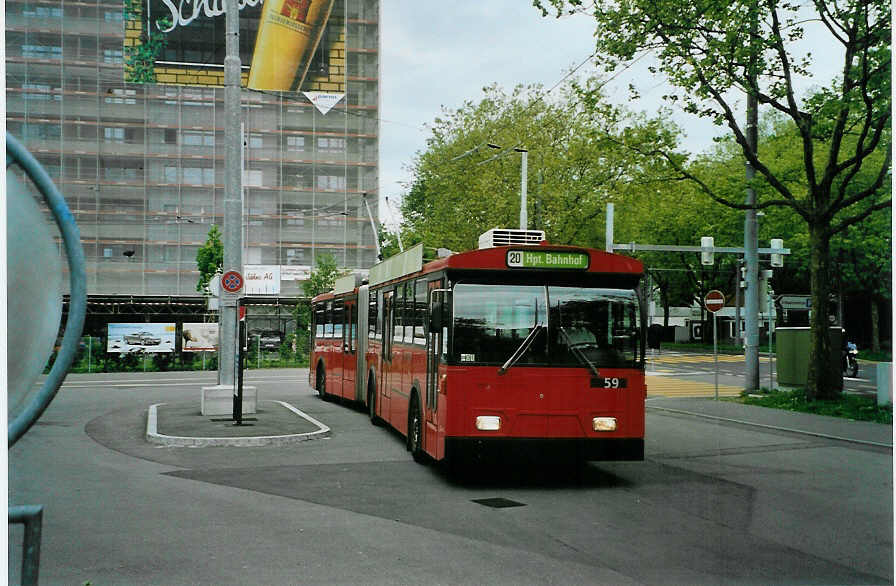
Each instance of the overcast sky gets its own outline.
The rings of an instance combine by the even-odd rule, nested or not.
[[[540,83],[548,90],[594,52],[593,20],[581,15],[560,19],[542,16],[527,0],[500,0],[447,2],[443,0],[381,0],[381,81],[380,172],[381,218],[388,223],[394,221],[394,215],[382,204],[385,197],[396,207],[412,176],[406,169],[416,153],[424,148],[428,132],[426,126],[442,113],[442,106],[456,110],[467,100],[479,101],[483,96],[482,87],[496,83],[509,90],[518,84]],[[632,106],[639,111],[658,107],[661,87],[645,95],[644,102]],[[709,125],[701,125],[692,146],[707,146],[715,129]],[[621,102],[627,97],[626,82],[618,85],[613,98]],[[579,72],[593,71],[588,63]]]
[[[381,0],[381,78],[380,173],[381,219],[393,228],[397,215],[382,203],[387,196],[394,211],[412,177],[406,169],[416,153],[424,148],[428,132],[426,126],[442,113],[442,106],[455,110],[468,100],[478,101],[483,97],[482,88],[495,82],[508,90],[519,84],[541,83],[548,90],[594,52],[593,21],[589,16],[577,15],[561,19],[545,17],[526,0],[461,0],[457,2],[442,0]],[[644,63],[606,87],[610,101],[623,104],[628,98],[628,82],[635,82],[641,92],[641,99],[627,106],[633,110],[654,114],[663,103],[661,98],[669,86],[648,74]],[[678,110],[672,117],[685,131],[684,149],[693,153],[705,151],[712,143],[712,137],[726,131]],[[838,58],[819,60],[819,67],[836,68]],[[818,48],[812,53],[835,57],[828,46]],[[594,68],[588,63],[578,73],[594,72]],[[833,70],[821,73],[819,78],[830,77]]]

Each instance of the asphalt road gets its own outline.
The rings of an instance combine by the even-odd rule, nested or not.
[[[710,384],[714,386],[716,369],[718,369],[719,385],[734,387],[739,391],[743,389],[743,378],[746,370],[743,356],[719,354],[718,362],[712,353],[661,352],[651,351],[647,358],[648,375],[663,377],[672,377],[679,380]],[[877,393],[876,382],[876,362],[860,361],[858,377],[844,377],[844,391],[872,395]],[[778,388],[777,371],[777,363],[769,360],[768,356],[760,356],[760,386]],[[703,396],[708,394],[698,386],[682,386],[682,392],[666,393],[658,390],[658,394],[670,396],[674,395]]]
[[[590,464],[580,473],[562,466],[512,466],[462,482],[450,479],[440,467],[414,464],[397,434],[370,424],[364,412],[321,400],[308,389],[306,370],[251,371],[246,379],[259,388],[259,398],[287,401],[332,428],[330,438],[283,447],[241,448],[174,448],[153,446],[144,440],[146,408],[153,403],[199,399],[200,387],[212,378],[202,373],[72,375],[37,425],[9,451],[9,504],[44,504],[41,584],[505,584],[876,584],[893,582],[893,477],[892,450],[651,410],[647,417],[647,460],[639,463]],[[22,529],[9,528],[10,582],[17,581]]]

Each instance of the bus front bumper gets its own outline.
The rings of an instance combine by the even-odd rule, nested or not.
[[[487,460],[519,457],[527,459],[533,458],[575,457],[580,460],[603,461],[644,461],[644,438],[559,438],[555,439],[533,438],[463,437],[450,437],[445,440],[446,458],[464,461]]]

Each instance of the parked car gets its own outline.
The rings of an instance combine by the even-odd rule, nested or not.
[[[132,345],[138,345],[145,346],[158,345],[161,343],[161,339],[148,332],[139,332],[130,334],[124,336],[125,343]]]
[[[281,347],[282,339],[280,332],[276,331],[262,331],[260,334],[260,348],[263,350],[277,350]]]

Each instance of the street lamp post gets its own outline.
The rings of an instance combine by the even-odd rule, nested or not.
[[[520,213],[519,218],[520,230],[526,230],[528,225],[527,206],[527,185],[528,163],[528,150],[521,147],[514,147],[512,150],[521,154],[521,177],[520,200]],[[487,143],[487,147],[501,150],[504,147],[491,143]],[[490,161],[503,155],[503,152],[485,161],[480,164]]]

